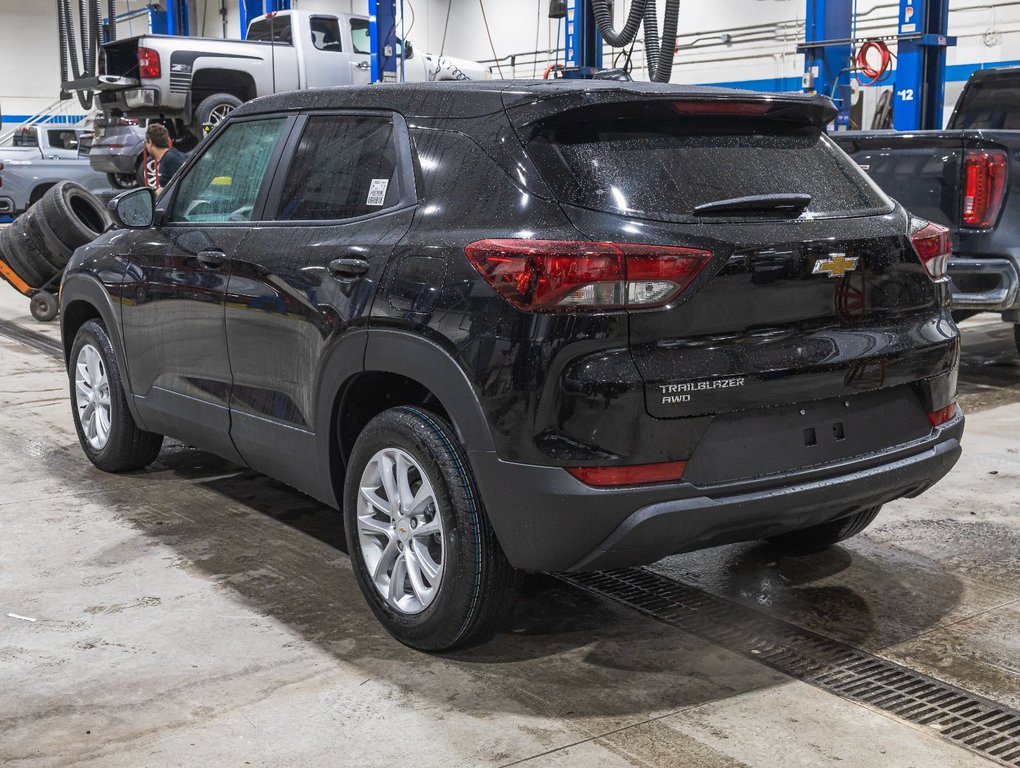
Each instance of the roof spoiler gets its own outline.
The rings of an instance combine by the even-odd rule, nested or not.
[[[758,117],[771,120],[812,125],[822,128],[834,119],[838,112],[830,98],[815,94],[770,94],[709,88],[702,89],[690,88],[674,93],[664,90],[647,91],[625,87],[592,91],[576,91],[560,94],[545,94],[514,92],[504,94],[504,102],[515,128],[520,130],[553,116],[595,108],[601,110],[612,105],[619,109],[632,102],[636,110],[652,108],[665,109],[682,116]]]

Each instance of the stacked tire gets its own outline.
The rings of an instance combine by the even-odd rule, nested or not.
[[[16,219],[11,226],[0,231],[0,258],[30,289],[32,315],[38,320],[47,321],[55,318],[58,310],[56,297],[47,288],[63,270],[75,249],[90,242],[111,227],[111,218],[102,202],[82,186],[71,181],[63,181],[50,188],[37,203]]]

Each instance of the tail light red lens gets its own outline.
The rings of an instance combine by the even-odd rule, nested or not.
[[[955,418],[958,412],[958,404],[954,402],[948,406],[928,414],[929,422],[935,427],[945,423]]]
[[[710,251],[678,247],[587,242],[501,239],[476,241],[464,249],[470,261],[487,282],[504,298],[519,308],[530,311],[567,311],[657,307],[669,303],[688,287],[711,259]]]
[[[161,75],[161,65],[159,53],[157,51],[143,47],[138,47],[139,75],[141,79],[158,79]]]
[[[686,465],[684,461],[640,465],[605,467],[585,467],[567,468],[567,472],[585,484],[598,487],[633,485],[677,481],[682,478]]]
[[[962,208],[962,226],[974,228],[987,228],[994,225],[1003,202],[1007,170],[1007,156],[1004,150],[967,150],[964,159],[964,194]]]
[[[717,100],[709,101],[691,101],[679,101],[673,102],[673,107],[676,112],[686,115],[722,115],[745,116],[758,116],[766,114],[774,106],[766,102],[746,102]]]
[[[948,228],[932,223],[928,223],[911,234],[913,246],[918,256],[933,280],[938,280],[946,278],[949,258],[952,254],[952,245]]]

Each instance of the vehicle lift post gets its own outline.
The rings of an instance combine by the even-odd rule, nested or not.
[[[185,36],[190,35],[188,0],[166,0],[161,5],[150,4],[148,8],[148,31],[152,34],[179,35]],[[161,7],[166,10],[157,10]]]
[[[833,99],[839,111],[835,121],[836,129],[845,129],[849,126],[851,99],[850,71],[852,52],[852,31],[855,0],[807,0],[805,28],[805,42],[796,48],[805,55],[805,72],[803,78],[804,91],[818,93]]]
[[[949,0],[901,0],[898,21],[899,38],[893,112],[893,125],[896,130],[939,129],[943,127],[943,112],[946,57],[946,47],[956,43],[956,38],[947,36]]]
[[[956,44],[956,38],[947,35],[949,0],[900,0],[897,34],[887,39],[897,41],[897,57],[894,84],[893,119],[895,130],[941,129],[945,78],[945,48]],[[840,112],[836,119],[837,128],[848,127],[850,104],[850,74],[854,67],[853,48],[867,39],[854,37],[855,0],[807,0],[805,41],[796,48],[805,55],[804,90],[833,97]]]
[[[395,82],[398,78],[398,58],[396,54],[397,38],[397,0],[369,0],[368,7],[370,20],[369,25],[371,52],[371,79],[373,83],[382,82]]]
[[[564,61],[565,67],[564,78],[591,78],[603,65],[603,50],[602,37],[597,27],[592,8],[592,0],[567,0],[567,13],[564,26]]]

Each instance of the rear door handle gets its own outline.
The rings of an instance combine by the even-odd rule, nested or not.
[[[338,258],[329,263],[328,268],[331,274],[337,277],[344,278],[356,277],[362,275],[368,271],[369,267],[369,262],[360,258]]]
[[[353,63],[353,66],[361,70],[368,70],[371,66],[369,62],[362,61],[357,63]]]
[[[224,252],[216,250],[208,250],[199,252],[196,256],[199,263],[210,269],[217,269],[223,265],[226,260],[226,256]]]

